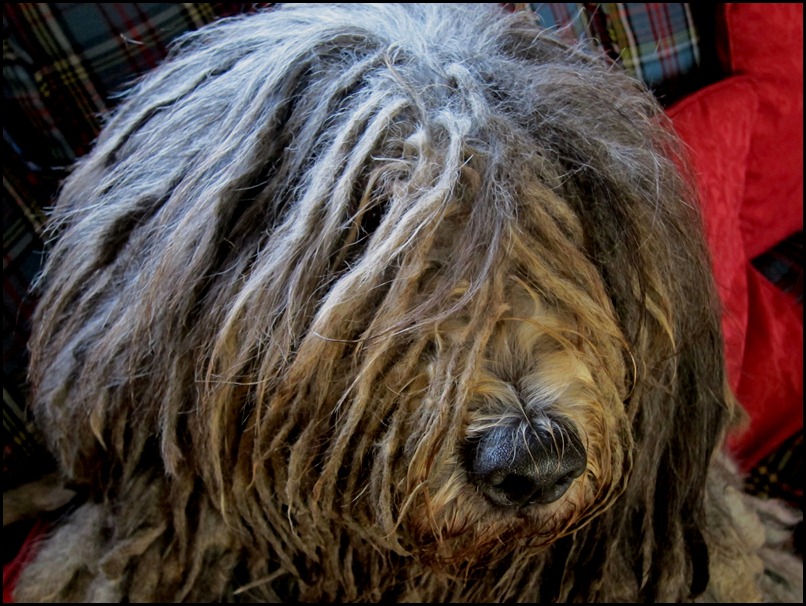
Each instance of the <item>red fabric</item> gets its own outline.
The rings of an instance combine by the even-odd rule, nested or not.
[[[744,470],[750,470],[803,426],[803,308],[771,283],[752,266],[748,266],[748,290],[751,319],[747,334],[746,349],[740,384],[736,394],[750,414],[750,427],[743,433],[731,437],[728,444]]]
[[[746,74],[753,78],[759,98],[759,115],[755,126],[747,170],[747,184],[741,221],[747,255],[750,259],[763,253],[779,242],[803,228],[803,4],[729,3],[723,4],[719,50],[723,71],[732,74]]]
[[[724,335],[726,362],[729,381],[734,391],[738,389],[744,356],[748,317],[747,272],[748,261],[741,232],[740,215],[745,188],[745,172],[758,102],[752,83],[748,77],[730,77],[695,93],[670,108],[668,112],[678,133],[687,146],[697,182],[707,241],[712,255],[712,264],[719,295],[723,306],[722,326]]]
[[[748,76],[731,76],[689,96],[667,111],[676,129],[688,148],[699,191],[707,242],[712,255],[712,264],[723,311],[722,324],[725,342],[726,365],[730,384],[749,416],[749,428],[730,437],[728,444],[743,470],[748,471],[803,426],[803,326],[802,307],[767,281],[749,262],[758,246],[749,247],[745,212],[749,190],[759,190],[758,181],[774,192],[776,175],[767,176],[749,168],[756,160],[753,151],[762,109],[756,80]],[[767,214],[771,221],[778,216],[777,199],[769,198]],[[786,165],[788,171],[802,176],[802,165]],[[802,199],[797,204],[802,214]]]
[[[24,543],[13,560],[3,566],[3,603],[14,603],[12,595],[21,572],[24,567],[34,556],[39,543],[38,540],[48,529],[48,524],[40,518],[33,525]]]

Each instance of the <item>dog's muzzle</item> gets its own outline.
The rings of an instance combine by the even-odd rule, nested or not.
[[[565,494],[575,479],[585,471],[587,461],[585,450],[575,430],[565,425],[549,419],[542,419],[537,422],[524,421],[519,423],[496,426],[489,429],[473,444],[468,457],[469,476],[489,501],[498,506],[510,508],[520,508],[535,504],[548,504],[558,500]]]

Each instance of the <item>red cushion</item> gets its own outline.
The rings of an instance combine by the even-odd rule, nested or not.
[[[748,257],[753,258],[803,228],[803,4],[729,3],[723,5],[721,41],[719,48],[722,67],[727,73],[748,75],[753,78],[759,98],[759,115],[755,126],[748,165],[745,202],[740,216]]]
[[[726,362],[730,384],[734,391],[738,388],[745,348],[745,336],[748,320],[747,285],[747,261],[739,218],[745,187],[745,169],[757,108],[757,98],[750,80],[745,77],[731,77],[696,92],[670,108],[668,112],[678,133],[688,147],[698,187],[707,241],[712,255],[712,264],[719,294],[723,307],[722,323],[725,342]]]
[[[748,327],[743,369],[737,396],[749,413],[750,424],[747,430],[732,437],[728,444],[746,472],[775,450],[787,439],[803,427],[803,307],[771,283],[749,264],[748,269],[748,286],[750,321]]]

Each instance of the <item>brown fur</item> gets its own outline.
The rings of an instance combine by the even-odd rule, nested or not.
[[[753,535],[754,505],[739,515],[724,487],[732,475],[717,453],[736,409],[724,379],[719,313],[693,195],[680,175],[676,142],[651,94],[618,70],[553,40],[521,15],[505,15],[496,5],[299,5],[221,23],[186,37],[171,59],[134,89],[65,185],[58,201],[31,353],[35,410],[65,475],[90,495],[53,533],[24,573],[16,595],[21,600],[214,601],[218,600],[627,601],[765,597],[764,539]],[[501,509],[484,498],[467,475],[465,451],[478,433],[537,411],[558,418],[580,435],[587,453],[587,468],[560,500],[547,505]],[[797,592],[797,575],[775,586]],[[747,594],[735,594],[734,575],[746,582]]]

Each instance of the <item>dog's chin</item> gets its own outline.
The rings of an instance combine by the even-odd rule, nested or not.
[[[435,568],[451,570],[467,570],[479,566],[486,566],[497,560],[507,557],[516,549],[519,553],[543,551],[561,538],[576,530],[595,508],[591,478],[587,472],[575,479],[561,497],[550,503],[533,503],[518,507],[501,505],[488,497],[461,471],[456,471],[432,494],[426,492],[420,506],[415,509],[407,519],[418,558]]]

